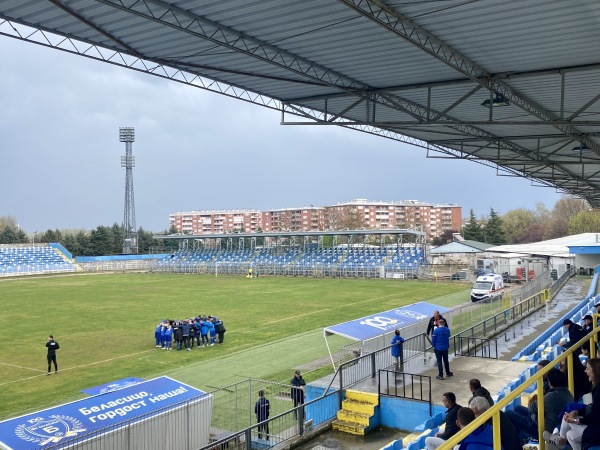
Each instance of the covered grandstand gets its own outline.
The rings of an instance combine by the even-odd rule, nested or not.
[[[203,235],[161,235],[154,238],[178,241],[178,251],[159,260],[152,269],[159,272],[227,274],[247,274],[251,268],[253,276],[277,275],[381,278],[425,278],[429,276],[427,265],[426,235],[422,231],[402,229],[388,230],[351,230],[341,231],[246,233]]]

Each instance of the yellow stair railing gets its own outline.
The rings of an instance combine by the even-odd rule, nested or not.
[[[455,435],[443,443],[438,449],[441,450],[450,450],[478,427],[492,417],[494,444],[494,450],[501,450],[500,433],[500,417],[499,412],[523,393],[529,387],[536,383],[538,384],[536,390],[538,402],[538,433],[540,437],[539,444],[539,450],[545,450],[545,443],[542,437],[544,429],[544,413],[543,386],[542,377],[548,373],[552,368],[561,361],[566,359],[568,368],[568,388],[572,394],[574,390],[573,361],[573,352],[587,342],[590,341],[590,358],[594,358],[599,335],[600,329],[596,324],[600,314],[593,314],[594,319],[593,324],[593,329],[591,332],[560,355],[549,364],[525,381],[517,388],[472,422],[467,426],[462,429]]]

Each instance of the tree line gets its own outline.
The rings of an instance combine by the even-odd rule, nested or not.
[[[432,241],[433,246],[452,242],[454,233],[460,233],[464,239],[498,245],[505,244],[520,244],[534,242],[587,232],[600,232],[600,210],[593,210],[585,200],[566,195],[559,199],[552,210],[548,210],[542,203],[538,204],[534,210],[520,208],[507,211],[505,214],[500,214],[491,207],[489,215],[477,218],[472,208],[468,217],[463,220],[462,230],[446,230],[443,234]],[[20,229],[15,218],[11,216],[0,216],[0,244],[22,244],[59,242],[75,256],[98,256],[118,254],[122,253],[124,232],[123,227],[116,223],[111,226],[99,226],[92,230],[48,230],[44,232],[27,233]],[[153,248],[161,252],[172,252],[178,248],[175,241],[153,239],[154,234],[174,234],[178,232],[174,227],[157,233],[148,231],[140,227],[138,231],[138,243],[139,253],[146,254]]]
[[[589,232],[600,232],[600,210],[593,210],[586,201],[576,197],[566,195],[559,199],[552,210],[548,210],[542,203],[538,204],[534,210],[520,208],[508,211],[501,216],[491,207],[489,215],[477,218],[471,208],[468,218],[464,219],[462,230],[449,230],[434,240],[433,245],[440,245],[453,241],[452,233],[460,233],[464,239],[498,245],[507,244],[522,244],[552,239],[577,234]]]
[[[0,244],[24,244],[47,243],[60,243],[75,256],[101,256],[119,254],[123,251],[124,228],[116,223],[111,226],[100,226],[91,230],[80,229],[76,230],[50,230],[28,234],[19,228],[14,217],[0,217]],[[141,226],[138,230],[138,251],[142,254],[150,253],[151,247],[165,251],[175,251],[178,246],[174,243],[152,238],[157,233],[146,231]],[[174,229],[163,231],[157,234],[163,234],[176,233]]]

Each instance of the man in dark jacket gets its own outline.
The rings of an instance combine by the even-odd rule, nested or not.
[[[304,388],[306,384],[299,370],[296,370],[294,376],[291,381],[291,395],[294,405],[294,409],[299,405],[304,404]],[[298,411],[294,410],[294,418],[297,418],[297,412]]]
[[[214,319],[215,319],[214,325],[215,327],[215,331],[217,335],[217,340],[219,345],[222,345],[224,340],[224,335],[226,331],[223,321],[215,317]]]
[[[516,429],[510,420],[503,411],[499,411],[500,423],[500,431],[501,445],[503,450],[522,450],[522,444],[520,440]],[[482,397],[475,397],[470,401],[469,406],[474,412],[476,417],[478,417],[490,408],[490,405],[486,398]],[[491,418],[485,423],[493,428],[493,418]]]
[[[47,375],[51,375],[51,363],[54,363],[55,373],[56,374],[58,373],[56,357],[56,350],[60,349],[58,342],[54,341],[53,335],[49,335],[47,341],[46,346],[48,350],[47,353],[47,364],[48,362],[47,371]]]
[[[573,323],[571,319],[566,319],[563,321],[563,325],[568,331],[569,342],[559,342],[557,346],[567,349],[583,338],[585,334],[582,328],[579,324]],[[574,355],[578,357],[582,350],[578,349],[573,351]]]
[[[473,395],[469,401],[469,403],[476,397],[485,397],[489,404],[491,408],[494,404],[494,402],[489,391],[481,385],[480,380],[476,379],[471,379],[469,382],[469,388]]]
[[[457,423],[457,411],[462,407],[456,403],[456,397],[454,393],[450,392],[443,393],[442,403],[447,407],[444,432],[437,432],[434,437],[427,437],[425,440],[427,450],[434,450],[447,440],[456,434],[459,430]]]
[[[433,314],[429,321],[426,333],[427,337],[428,336],[432,335],[434,329],[441,325],[439,323],[440,319],[446,320],[445,319],[436,309]],[[447,327],[447,324],[443,325]]]
[[[265,436],[265,440],[269,440],[269,425],[267,421],[269,417],[270,403],[268,399],[264,397],[264,390],[259,390],[258,394],[259,398],[255,404],[254,411],[256,415],[258,426],[258,439],[262,439],[262,435],[264,431]],[[259,423],[264,422],[263,425]]]

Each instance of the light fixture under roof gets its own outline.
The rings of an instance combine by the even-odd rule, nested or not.
[[[585,153],[590,152],[590,148],[584,143],[581,144],[572,148],[573,153],[574,152]]]
[[[482,102],[481,106],[487,107],[489,108],[491,103],[492,107],[510,106],[510,102],[501,94],[497,93],[496,92],[494,100],[487,99],[483,102]]]

